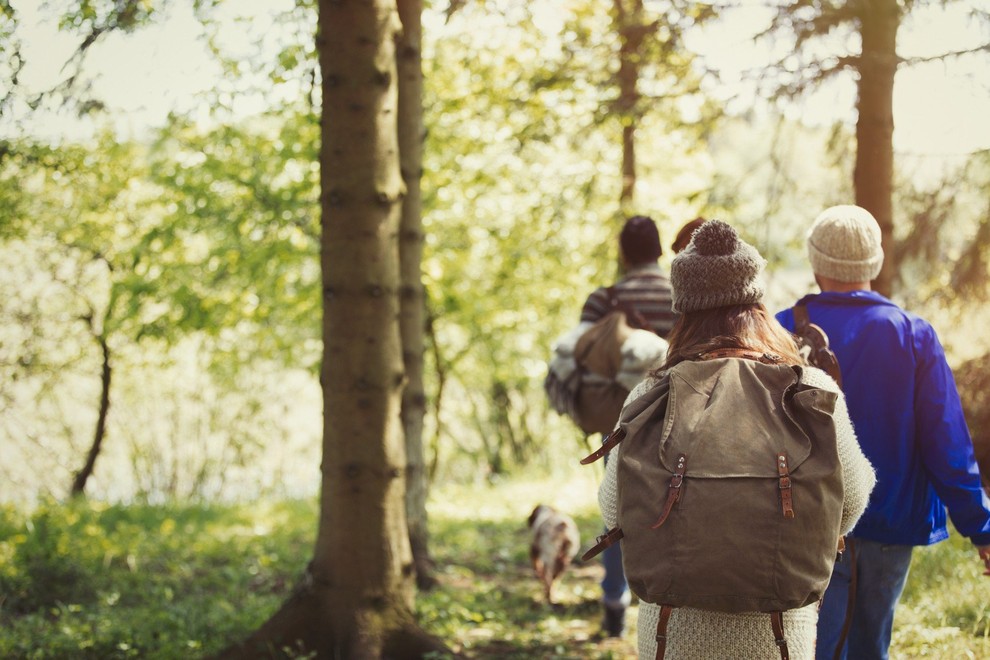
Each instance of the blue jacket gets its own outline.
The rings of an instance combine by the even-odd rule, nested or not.
[[[858,291],[847,293],[826,292],[803,297],[811,322],[823,328],[839,361],[848,408],[860,445],[878,474],[868,507],[850,536],[891,544],[928,545],[948,538],[946,508],[957,530],[977,545],[990,545],[990,499],[981,487],[978,469],[955,383],[938,337],[929,322],[907,312],[874,291]],[[777,320],[790,331],[795,328],[792,308],[777,313]]]

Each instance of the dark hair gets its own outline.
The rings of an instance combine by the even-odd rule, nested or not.
[[[653,219],[647,216],[637,215],[628,219],[620,232],[620,246],[627,263],[631,265],[636,265],[656,261],[662,253],[658,229]]]
[[[804,364],[794,339],[770,314],[761,302],[713,308],[686,313],[679,317],[668,337],[669,344],[666,362],[651,375],[655,376],[683,361],[696,359],[699,354],[722,348],[741,348],[780,356],[785,364]]]
[[[679,230],[671,247],[675,254],[681,252],[689,244],[694,232],[707,220],[702,217],[698,217],[687,223]]]

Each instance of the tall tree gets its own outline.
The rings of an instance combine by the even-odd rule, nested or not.
[[[892,291],[892,273],[897,269],[893,245],[892,187],[893,181],[893,84],[897,67],[896,40],[904,5],[911,5],[913,0],[793,0],[780,8],[772,23],[772,30],[791,34],[795,40],[795,50],[800,53],[816,40],[837,32],[851,32],[859,36],[860,50],[824,60],[816,58],[804,63],[793,80],[788,81],[782,88],[787,93],[796,94],[845,70],[853,70],[857,75],[857,91],[856,151],[853,178],[855,202],[872,213],[880,225],[884,249],[887,255],[882,270],[873,286],[881,294],[890,295]],[[788,68],[780,63],[781,71]]]
[[[419,4],[404,3],[405,34],[395,0],[356,2],[319,0],[316,45],[322,76],[320,175],[323,358],[320,372],[324,419],[320,516],[313,558],[303,579],[281,609],[247,640],[226,650],[224,657],[266,655],[283,644],[300,645],[322,657],[373,658],[377,657],[418,658],[429,652],[447,652],[446,646],[417,627],[412,611],[414,572],[405,502],[407,461],[403,430],[402,395],[406,379],[400,323],[402,283],[399,240],[406,186],[400,165],[406,164],[409,181],[420,177],[419,148],[404,162],[400,161],[397,44],[401,37],[407,39],[405,53],[419,66]],[[77,64],[94,43],[111,30],[129,30],[151,19],[154,7],[138,0],[104,3],[80,0],[67,17],[87,35],[78,51]],[[412,272],[421,250],[417,198],[409,208],[416,213],[405,227],[413,246],[404,262]],[[415,98],[408,106],[403,136],[411,143],[423,139]],[[71,91],[79,67],[63,88]],[[423,297],[414,285],[409,298]]]
[[[400,302],[399,232],[404,186],[401,174],[397,121],[397,71],[395,45],[401,25],[394,1],[376,0],[358,3],[320,0],[317,43],[322,74],[321,206],[322,210],[321,259],[323,278],[323,362],[320,375],[324,394],[323,477],[317,538],[308,577],[282,608],[246,642],[228,651],[227,658],[262,652],[270,643],[298,641],[321,657],[374,658],[378,657],[415,658],[446,647],[417,627],[412,613],[413,569],[405,511],[406,456],[400,416],[404,373],[399,326]]]
[[[713,7],[686,0],[677,0],[646,10],[643,0],[612,0],[611,16],[613,29],[618,38],[618,64],[614,81],[617,92],[613,106],[614,112],[621,124],[622,137],[621,188],[619,199],[620,213],[624,217],[641,211],[636,206],[635,192],[638,177],[636,133],[644,116],[663,101],[698,94],[700,82],[691,65],[691,59],[683,43],[683,32],[715,15]],[[644,95],[641,88],[644,82],[650,84],[651,92]]]
[[[639,96],[638,86],[643,55],[642,49],[644,38],[658,26],[656,22],[649,23],[645,21],[642,0],[613,0],[613,22],[619,37],[619,66],[617,74],[618,94],[615,106],[622,125],[622,184],[619,201],[622,214],[627,216],[633,211],[636,180],[636,151],[635,135],[638,123],[636,114]]]
[[[403,193],[397,127],[397,77],[395,43],[400,26],[394,2],[344,3],[320,0],[318,48],[323,81],[321,169],[322,213],[321,261],[324,287],[323,364],[320,377],[324,392],[323,484],[320,521],[312,570],[321,611],[327,620],[317,647],[329,657],[379,657],[391,643],[390,634],[411,626],[412,570],[404,501],[406,459],[400,417],[404,376],[398,323],[400,284],[398,238]],[[355,553],[355,539],[362,539],[363,550]]]
[[[888,296],[892,293],[893,276],[897,265],[893,254],[894,230],[892,203],[894,164],[893,141],[893,90],[898,61],[896,50],[896,38],[902,15],[902,9],[898,0],[861,0],[861,3],[849,3],[855,7],[862,44],[857,67],[859,75],[858,86],[856,133],[857,147],[853,178],[856,204],[871,211],[881,227],[882,243],[892,258],[886,259],[873,285],[877,291]]]
[[[406,449],[406,514],[418,588],[429,588],[436,583],[429,548],[426,502],[428,490],[428,476],[425,464],[423,437],[426,397],[424,385],[424,344],[425,302],[421,270],[423,247],[421,178],[424,131],[422,105],[423,90],[422,57],[422,0],[398,0],[397,4],[402,30],[397,46],[398,97],[398,133],[401,172],[406,191],[402,203],[399,247],[401,288],[400,303],[400,327],[406,384],[402,396],[401,413]]]

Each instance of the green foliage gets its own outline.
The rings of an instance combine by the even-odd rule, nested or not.
[[[289,106],[304,100],[314,116],[318,116],[321,99],[314,33],[317,21],[316,0],[286,0],[245,7],[245,3],[226,2],[222,0],[193,0],[195,13],[205,29],[210,50],[224,73],[212,89],[203,94],[212,115],[223,124],[244,117],[239,107],[245,98],[264,99],[264,106],[275,108],[276,116],[283,106]]]
[[[156,254],[174,253],[160,273],[171,281],[165,295],[180,303],[145,329],[148,333],[165,334],[175,327],[220,334],[240,326],[251,338],[240,336],[237,343],[223,342],[228,352],[251,351],[236,357],[245,363],[256,357],[277,358],[288,366],[316,369],[319,356],[320,276],[318,257],[319,217],[318,122],[306,108],[291,113],[287,108],[279,117],[260,118],[252,124],[233,126],[223,125],[204,133],[188,120],[176,118],[162,131],[151,155],[155,182],[163,188],[167,211],[160,231],[145,237],[146,248]]]
[[[92,548],[92,529],[77,527],[78,518],[70,514],[63,518],[54,501],[42,504],[23,524],[14,520],[12,510],[5,510],[0,537],[13,539],[5,549],[6,559],[0,579],[0,593],[5,594],[3,607],[17,614],[26,614],[36,610],[53,607],[62,602],[85,602],[93,592],[92,576],[73,548],[80,547],[99,552],[99,544]]]
[[[442,400],[435,420],[442,475],[469,476],[481,469],[498,474],[535,459],[548,460],[557,450],[572,451],[580,437],[568,422],[549,417],[541,385],[553,340],[576,323],[587,294],[615,278],[621,180],[621,126],[607,111],[615,96],[611,69],[616,38],[609,33],[608,2],[579,3],[551,19],[534,3],[502,2],[464,5],[443,25],[427,14],[424,35],[424,111],[428,131],[424,154],[424,279],[433,319],[433,393],[443,382]],[[642,151],[643,211],[656,216],[671,237],[683,220],[698,215],[689,197],[699,189],[679,185],[682,172],[695,170],[705,160],[694,140],[696,126],[685,127],[671,105],[659,100],[642,109]],[[646,73],[650,81],[670,73],[656,65]]]
[[[0,657],[15,659],[103,658],[146,658],[155,660],[208,657],[253,630],[282,603],[299,578],[312,551],[316,501],[290,501],[223,506],[109,506],[79,501],[64,505],[48,501],[29,513],[9,507],[0,509]],[[599,640],[601,565],[596,561],[572,566],[556,585],[557,606],[548,608],[529,564],[526,518],[534,505],[545,501],[576,517],[585,548],[602,529],[595,498],[598,475],[590,468],[502,480],[496,485],[448,486],[434,490],[430,503],[431,544],[441,586],[417,597],[416,613],[423,626],[458,652],[477,658],[598,658],[631,659],[635,657],[635,605],[630,614],[631,629],[623,640]],[[892,657],[978,658],[990,653],[990,609],[975,550],[955,533],[949,541],[915,551],[910,577],[895,619]]]
[[[62,506],[48,501],[29,515],[5,507],[0,516],[0,595],[0,656],[7,658],[182,658],[215,654],[228,641],[259,625],[282,598],[301,571],[310,544],[314,518],[312,503],[293,502],[237,507],[111,507],[79,501]]]
[[[904,657],[965,658],[987,657],[990,652],[990,603],[987,598],[988,578],[981,576],[982,566],[971,543],[955,533],[949,540],[931,547],[915,549],[908,581],[895,617],[892,654],[896,651]]]
[[[15,35],[17,24],[17,15],[9,0],[0,0],[0,81],[4,81],[4,91],[0,93],[0,117],[2,117],[9,105],[13,95],[15,87],[24,64],[20,49],[21,47],[20,41]],[[6,154],[6,145],[0,140],[0,163]]]
[[[283,423],[291,420],[263,414],[275,399],[262,399],[275,383],[246,384],[274,364],[315,370],[319,353],[319,289],[316,148],[319,128],[305,112],[291,121],[280,120],[274,129],[224,128],[204,135],[178,119],[153,150],[104,135],[94,146],[66,145],[58,149],[17,141],[0,163],[0,228],[8,270],[0,281],[5,304],[0,314],[1,434],[9,451],[21,453],[34,471],[46,474],[41,488],[57,488],[53,473],[68,487],[68,471],[82,464],[81,449],[92,428],[100,364],[96,341],[107,340],[115,373],[108,450],[119,455],[122,442],[130,446],[134,475],[120,475],[121,461],[102,471],[106,483],[143,483],[136,492],[117,495],[200,495],[217,492],[226,468],[248,464],[271,439],[286,435]],[[207,368],[212,368],[207,391],[196,393],[192,406],[182,391],[183,378],[157,398],[137,397],[123,388],[130,382],[144,394],[160,387],[155,377],[169,378],[169,362],[189,352],[189,336]],[[133,423],[153,409],[164,414],[171,401],[186,398],[174,415]],[[130,399],[137,406],[118,418],[116,406]],[[176,474],[159,474],[173,454]],[[197,447],[174,450],[179,435]],[[225,402],[222,408],[204,411],[204,401]],[[279,374],[284,390],[293,377],[285,370]],[[36,451],[41,437],[53,453]]]

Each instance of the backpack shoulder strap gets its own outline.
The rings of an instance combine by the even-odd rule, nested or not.
[[[783,359],[778,355],[741,348],[721,348],[696,355],[696,359],[701,360],[707,360],[723,358],[739,358],[752,360],[767,364],[777,364],[781,363]]]
[[[798,303],[792,308],[795,322],[795,326],[798,331],[802,330],[811,324],[806,304],[802,303]]]
[[[582,561],[587,561],[596,556],[606,549],[621,540],[625,535],[620,527],[616,527],[606,531],[606,533],[596,538],[596,544],[587,550],[581,557]]]
[[[612,432],[604,441],[600,448],[581,460],[579,464],[586,465],[595,462],[606,455],[609,451],[620,443],[626,436],[626,431],[620,428]]]
[[[828,336],[821,327],[811,322],[807,307],[804,303],[799,303],[792,308],[795,322],[795,333],[809,348],[808,362],[812,365],[822,369],[834,379],[841,390],[842,380],[840,366],[834,352],[830,349]]]

